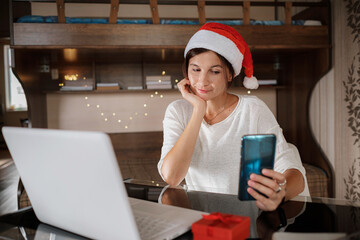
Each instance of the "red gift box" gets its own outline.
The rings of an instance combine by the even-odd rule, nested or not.
[[[216,212],[209,215],[203,215],[203,219],[200,220],[192,224],[193,240],[213,240],[217,239],[228,240],[232,240],[245,239],[249,237],[250,233],[250,217],[239,216],[228,214],[224,214]]]

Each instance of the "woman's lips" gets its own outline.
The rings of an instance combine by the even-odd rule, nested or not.
[[[205,94],[209,92],[208,90],[201,89],[197,89],[198,92],[202,94]]]

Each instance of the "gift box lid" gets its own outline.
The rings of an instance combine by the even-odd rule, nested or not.
[[[205,236],[210,237],[216,239],[216,238],[227,239],[244,239],[249,237],[250,229],[250,218],[245,216],[240,216],[229,214],[224,214],[215,212],[208,215],[203,215],[203,219],[200,220],[192,224],[192,231],[194,235],[194,239],[197,236]]]

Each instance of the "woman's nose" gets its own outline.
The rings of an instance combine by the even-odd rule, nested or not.
[[[208,85],[209,83],[209,81],[207,75],[205,73],[201,73],[198,78],[198,83],[204,86]]]

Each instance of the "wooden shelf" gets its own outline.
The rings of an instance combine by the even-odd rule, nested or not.
[[[70,24],[20,23],[14,23],[14,35],[12,45],[13,48],[39,48],[44,49],[48,48],[52,49],[63,48],[96,48],[100,49],[105,48],[184,48],[192,35],[201,27],[197,25],[155,25],[151,24],[137,25],[131,24],[127,25],[121,24]],[[261,26],[233,26],[241,34],[248,44],[251,49],[305,49],[330,48],[328,26]]]

